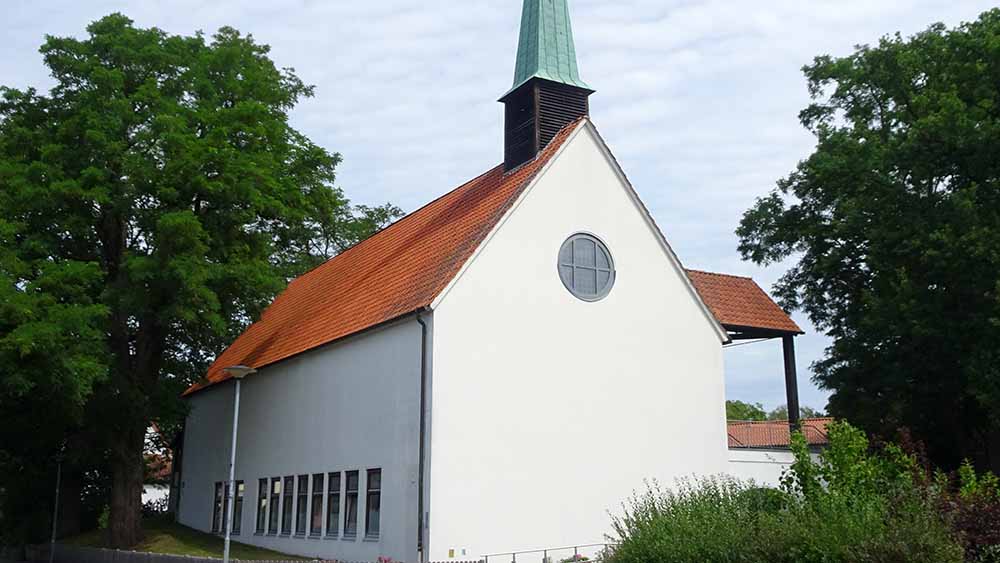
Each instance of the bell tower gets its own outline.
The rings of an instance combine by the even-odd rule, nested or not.
[[[510,170],[534,158],[548,143],[562,127],[578,118],[589,114],[589,95],[595,91],[579,78],[567,0],[524,0],[513,87],[498,100],[505,104],[504,149],[504,170]]]

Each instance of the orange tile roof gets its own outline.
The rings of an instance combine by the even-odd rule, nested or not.
[[[688,269],[687,274],[701,297],[719,322],[727,329],[750,328],[772,330],[800,334],[804,331],[750,278]]]
[[[728,443],[730,448],[751,448],[788,447],[790,443],[790,433],[787,419],[773,421],[736,421],[728,423]],[[812,446],[819,446],[828,444],[827,425],[832,422],[834,418],[812,418],[801,420],[801,426],[808,444]]]
[[[535,159],[507,173],[500,165],[424,206],[369,238],[292,281],[253,324],[230,345],[210,366],[205,382],[192,385],[184,395],[231,378],[222,368],[229,366],[245,365],[257,368],[268,365],[427,307],[451,280],[535,175],[549,160],[584,118],[565,126]]]

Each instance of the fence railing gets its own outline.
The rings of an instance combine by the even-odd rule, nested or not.
[[[164,554],[55,544],[54,563],[219,563],[221,558]],[[482,555],[478,561],[461,561],[451,560],[443,563],[496,563],[558,563],[576,561],[586,561],[596,563],[603,561],[614,544],[606,543],[595,543],[572,546],[557,547]],[[46,563],[50,560],[48,544],[25,546],[25,553],[29,562]],[[301,563],[301,561],[282,560],[256,561],[252,563]],[[353,563],[341,560],[317,560],[313,563]],[[233,563],[251,563],[250,562],[232,558]]]
[[[537,561],[544,563],[557,563],[573,561],[579,561],[600,562],[604,560],[614,544],[608,543],[594,543],[571,546],[556,547],[500,553],[488,554],[481,556],[482,563],[488,563],[492,560],[496,563],[515,563],[519,561],[526,563]]]

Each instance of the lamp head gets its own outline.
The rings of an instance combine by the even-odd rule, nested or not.
[[[242,379],[248,375],[256,373],[257,370],[251,367],[243,365],[236,365],[222,369],[236,379]]]

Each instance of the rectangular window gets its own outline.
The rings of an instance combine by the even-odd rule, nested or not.
[[[229,514],[230,490],[230,485],[228,481],[224,485],[224,490],[221,525],[219,532],[221,535],[226,533]]]
[[[356,537],[357,531],[358,501],[359,475],[359,471],[348,471],[346,474],[346,482],[345,505],[344,537],[351,538]]]
[[[379,535],[380,519],[380,503],[381,473],[381,469],[369,469],[367,472],[367,484],[365,536],[370,539],[377,539]]]
[[[215,482],[215,489],[212,522],[212,526],[211,531],[218,534],[221,529],[223,502],[223,482]]]
[[[245,490],[243,481],[236,481],[236,493],[234,503],[234,508],[232,528],[232,535],[240,535],[242,524],[242,515],[244,495]]]
[[[319,473],[312,476],[312,501],[311,512],[310,535],[315,536],[321,535],[322,531],[323,507],[322,507],[324,488],[324,474]]]
[[[296,517],[295,532],[297,536],[304,536],[306,531],[307,510],[308,492],[308,475],[299,475],[297,479],[296,500]]]
[[[269,517],[269,523],[268,534],[277,534],[278,530],[279,516],[279,506],[281,491],[281,481],[280,477],[271,477],[271,484],[270,506]]]
[[[282,512],[281,535],[290,535],[292,528],[293,502],[293,495],[294,479],[291,475],[284,478],[284,485],[282,499]]]
[[[341,487],[341,472],[328,473],[327,506],[327,519],[326,532],[328,537],[336,537],[340,528],[340,509]]]
[[[256,524],[256,534],[264,534],[266,530],[267,516],[268,494],[268,480],[265,478],[261,478],[258,483],[258,494]]]

